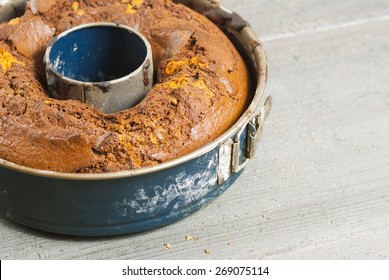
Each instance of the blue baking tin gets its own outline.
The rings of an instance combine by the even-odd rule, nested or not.
[[[13,221],[37,229],[62,234],[84,236],[103,236],[118,235],[139,232],[163,226],[184,218],[217,198],[238,179],[250,159],[254,156],[262,131],[263,124],[271,108],[271,99],[264,91],[267,78],[267,63],[263,48],[256,34],[246,22],[233,12],[220,5],[215,6],[215,1],[179,1],[201,11],[221,27],[241,51],[252,73],[255,91],[250,105],[241,117],[231,128],[218,138],[205,146],[181,158],[152,167],[123,172],[99,174],[71,174],[39,170],[25,167],[0,159],[0,214]]]
[[[106,180],[92,180],[62,179],[20,173],[20,171],[7,168],[0,168],[1,183],[0,188],[0,210],[2,215],[18,223],[50,232],[73,235],[88,236],[99,236],[118,235],[143,231],[166,225],[187,216],[215,199],[231,185],[240,174],[236,174],[220,186],[216,182],[218,151],[215,149],[204,155],[180,165],[143,176],[131,176]]]

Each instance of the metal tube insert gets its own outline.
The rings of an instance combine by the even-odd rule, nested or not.
[[[52,39],[47,48],[44,59],[46,69],[47,83],[50,96],[59,99],[77,99],[83,102],[88,103],[105,113],[112,113],[127,109],[139,103],[145,96],[152,86],[153,76],[152,53],[150,45],[144,36],[126,26],[109,23],[93,23],[79,26],[69,30]]]

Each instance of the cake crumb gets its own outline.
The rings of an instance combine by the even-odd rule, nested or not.
[[[163,245],[165,248],[166,249],[171,249],[171,244],[170,243],[166,243]]]
[[[186,241],[189,241],[193,239],[191,235],[186,235],[185,238]]]
[[[209,255],[211,254],[211,251],[209,249],[205,249],[204,252]]]

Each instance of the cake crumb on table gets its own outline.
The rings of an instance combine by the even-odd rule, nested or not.
[[[193,239],[194,238],[190,235],[186,235],[185,238],[186,241],[189,241]]]

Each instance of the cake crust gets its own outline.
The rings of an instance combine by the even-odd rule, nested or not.
[[[75,173],[96,173],[121,171],[156,165],[190,153],[218,137],[235,123],[244,111],[249,100],[250,82],[244,61],[227,37],[211,22],[203,16],[184,6],[168,0],[104,0],[72,1],[58,0],[42,1],[30,1],[25,16],[0,25],[0,158],[25,166],[39,169]],[[51,38],[72,27],[90,22],[115,22],[129,26],[141,32],[150,42],[153,52],[153,59],[156,70],[156,82],[144,100],[134,107],[114,114],[105,114],[86,104],[76,100],[58,100],[49,97],[46,88],[42,60],[47,43]]]

